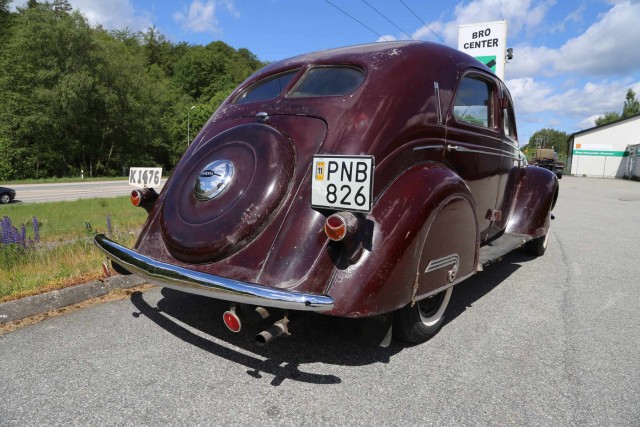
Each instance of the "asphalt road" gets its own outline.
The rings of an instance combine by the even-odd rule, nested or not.
[[[24,184],[9,186],[16,191],[16,199],[11,203],[30,203],[45,202],[67,200],[75,200],[83,198],[109,197],[124,196],[129,195],[134,188],[128,184],[128,179],[120,181],[94,181],[65,183],[43,184]]]
[[[253,347],[251,334],[231,336],[220,322],[225,305],[212,300],[154,288],[129,299],[95,306],[0,336],[0,425],[304,425],[569,426],[640,426],[640,182],[565,177],[561,182],[561,193],[546,255],[535,260],[517,251],[454,289],[448,321],[438,336],[421,346],[404,346],[396,343],[387,348],[370,347],[343,335],[337,320],[320,316],[307,317],[290,338],[266,348]]]

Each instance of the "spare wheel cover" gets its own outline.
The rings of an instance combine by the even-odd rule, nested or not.
[[[176,259],[191,263],[213,262],[225,258],[241,249],[263,230],[277,211],[292,183],[295,166],[295,153],[292,143],[274,128],[260,124],[250,124],[236,127],[218,135],[198,148],[189,159],[183,159],[170,184],[162,207],[160,221],[163,237],[169,251]],[[229,181],[224,184],[224,175],[230,173]]]

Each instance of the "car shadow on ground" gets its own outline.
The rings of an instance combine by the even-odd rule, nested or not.
[[[343,381],[337,376],[305,372],[300,369],[300,365],[318,363],[346,366],[360,366],[378,363],[389,363],[391,357],[410,345],[393,340],[388,347],[380,347],[357,337],[352,328],[344,328],[345,322],[339,318],[317,314],[291,313],[290,336],[279,339],[264,347],[257,346],[254,339],[256,335],[274,322],[282,318],[282,312],[275,312],[268,322],[256,325],[244,325],[240,334],[234,334],[227,330],[222,321],[222,314],[229,309],[229,303],[200,296],[163,288],[161,292],[163,298],[154,305],[148,302],[142,292],[135,292],[130,299],[139,312],[132,313],[136,317],[145,316],[163,329],[183,341],[217,356],[247,367],[247,374],[255,378],[262,378],[263,374],[275,376],[270,384],[277,386],[287,379],[297,381],[320,384],[335,384]],[[456,286],[450,304],[445,325],[460,316],[477,301],[497,286],[519,268],[521,263],[533,259],[516,250],[499,262],[489,266],[481,273]]]
[[[535,259],[536,257],[527,254],[521,249],[508,254],[500,260],[489,265],[484,270],[461,283],[455,286],[447,312],[444,327],[461,315],[476,302],[486,295],[499,285],[521,267],[521,264]]]

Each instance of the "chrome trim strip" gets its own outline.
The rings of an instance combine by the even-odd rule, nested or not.
[[[445,267],[451,265],[457,267],[459,263],[459,256],[456,254],[453,254],[437,259],[430,261],[427,267],[423,273],[429,273]]]
[[[261,306],[304,311],[321,311],[332,310],[334,303],[332,297],[325,295],[305,293],[244,282],[212,275],[165,263],[143,255],[118,244],[102,234],[97,234],[94,239],[95,244],[109,258],[128,270],[146,279],[152,283],[186,292],[214,298],[232,302]]]
[[[414,147],[413,149],[414,151],[423,150],[433,150],[437,149],[439,149],[437,150],[444,149],[444,146],[442,145],[425,145],[427,146],[422,146]]]
[[[470,149],[468,148],[455,145],[448,145],[447,147],[447,151],[451,151],[466,152],[477,153],[495,156],[502,157],[502,153],[494,153],[487,151]]]
[[[447,144],[447,151],[470,152],[502,157],[509,157],[518,160],[520,156],[515,156],[513,153],[503,150],[487,147],[483,150],[478,150],[467,148],[459,145]],[[496,152],[484,151],[487,150],[492,150]]]

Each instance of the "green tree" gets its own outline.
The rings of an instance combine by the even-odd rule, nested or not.
[[[61,175],[68,173],[74,148],[83,141],[91,124],[87,123],[85,115],[93,103],[92,54],[94,50],[90,28],[84,17],[77,12],[60,14],[53,10],[53,5],[45,3],[33,8],[21,9],[15,19],[12,33],[7,42],[0,58],[0,68],[5,71],[0,77],[0,92],[5,100],[0,106],[0,132],[10,150],[10,160],[19,178]]]
[[[565,132],[549,128],[545,128],[534,132],[530,138],[528,144],[523,147],[522,151],[526,154],[528,158],[532,158],[535,154],[535,150],[538,148],[553,148],[558,154],[559,161],[566,161],[567,143],[569,136],[570,135]]]
[[[217,41],[204,46],[191,46],[177,62],[175,68],[174,82],[196,101],[202,100],[206,102],[222,93],[225,97],[239,84],[251,74],[264,65],[260,62],[246,49],[241,49],[237,51],[223,42]]]
[[[599,117],[595,119],[595,125],[597,126],[601,126],[620,120],[621,118],[620,114],[616,112],[607,112],[603,114],[605,115]]]
[[[69,0],[53,0],[53,7],[55,11],[61,13],[68,13],[72,11],[72,8],[68,1]]]
[[[626,118],[634,116],[640,113],[640,101],[637,100],[635,93],[630,87],[627,92],[626,97],[623,108],[622,118]]]
[[[263,65],[248,49],[236,50],[221,41],[202,46],[192,46],[185,43],[171,43],[154,26],[143,32],[135,32],[130,29],[108,31],[99,26],[92,28],[80,12],[72,9],[68,0],[45,2],[31,0],[16,12],[9,12],[9,0],[0,0],[0,154],[0,179],[31,178],[76,175],[82,168],[86,175],[91,168],[96,176],[121,174],[129,166],[161,166],[171,170],[187,146],[187,129],[189,125],[192,139],[234,87]]]
[[[9,9],[9,5],[11,2],[11,0],[0,0],[0,51],[5,44],[4,39],[8,34],[12,24],[12,20],[13,16]]]
[[[623,107],[622,114],[615,112],[607,112],[602,115],[595,120],[595,125],[599,127],[616,121],[634,116],[640,114],[640,102],[636,98],[636,94],[630,87],[626,94],[626,95]]]

